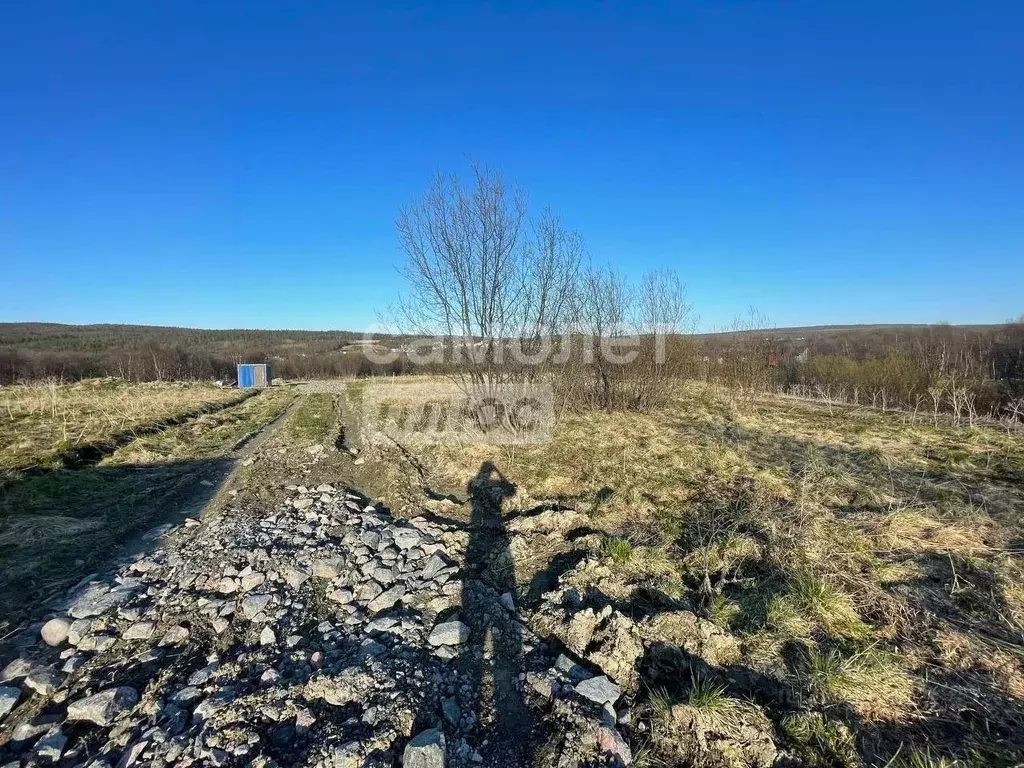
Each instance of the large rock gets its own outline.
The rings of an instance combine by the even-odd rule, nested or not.
[[[443,732],[437,728],[421,732],[409,741],[403,753],[403,768],[444,768],[446,745]]]
[[[73,597],[68,607],[68,613],[72,618],[80,619],[98,616],[122,604],[131,598],[135,593],[135,587],[129,586],[120,586],[112,588],[107,584],[95,583],[87,586]]]
[[[4,686],[0,688],[0,721],[14,708],[20,698],[21,690],[17,688]]]
[[[14,682],[24,678],[42,666],[37,662],[28,659],[18,658],[8,663],[0,673],[0,682]]]
[[[312,571],[312,575],[318,578],[329,579],[337,578],[344,570],[344,559],[339,556],[329,556],[318,560],[313,563]]]
[[[577,684],[574,688],[578,694],[598,704],[613,704],[621,694],[621,688],[613,682],[607,676],[592,677]]]
[[[243,615],[248,619],[252,619],[266,609],[272,600],[271,595],[263,594],[261,595],[250,595],[244,598],[241,602],[241,610]]]
[[[407,550],[414,546],[418,545],[422,539],[421,533],[413,529],[397,529],[394,534],[395,544],[402,550]]]
[[[311,570],[307,568],[296,566],[287,566],[282,570],[281,574],[288,585],[294,589],[298,589],[303,583],[309,579],[312,574]]]
[[[394,606],[405,594],[405,586],[400,584],[392,587],[383,592],[368,603],[367,608],[371,613],[378,613]]]
[[[63,682],[63,676],[54,670],[49,668],[41,668],[34,671],[25,678],[24,685],[38,694],[44,696],[50,696]]]
[[[453,646],[463,644],[469,639],[470,631],[469,627],[460,621],[452,621],[439,624],[434,627],[428,637],[428,642],[433,646]]]
[[[156,626],[153,621],[140,621],[129,626],[122,635],[123,639],[128,640],[147,640],[151,638],[155,632]]]
[[[67,706],[67,719],[73,721],[87,721],[103,726],[111,725],[119,715],[131,709],[137,704],[139,697],[137,691],[130,687],[123,686],[109,689],[72,703]]]
[[[430,580],[435,578],[439,572],[451,564],[442,554],[435,553],[426,560],[423,567],[422,573],[423,579]]]
[[[93,623],[92,619],[78,619],[71,623],[67,640],[72,645],[77,646],[81,641],[91,630]]]
[[[59,727],[55,727],[46,733],[37,743],[35,749],[36,753],[43,761],[55,763],[61,759],[68,740]]]
[[[71,624],[67,619],[61,618],[55,618],[46,622],[42,627],[40,631],[41,636],[45,643],[50,646],[59,646],[67,640]]]
[[[615,727],[605,725],[597,726],[595,736],[597,744],[602,750],[615,756],[619,764],[627,766],[631,765],[633,761],[633,755],[628,743]]]

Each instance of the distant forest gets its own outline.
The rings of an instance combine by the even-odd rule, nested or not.
[[[165,380],[234,380],[237,364],[243,362],[270,362],[275,377],[302,378],[360,375],[388,372],[370,364],[358,350],[345,348],[366,337],[362,333],[346,331],[207,330],[171,327],[127,325],[72,325],[41,323],[0,323],[0,384],[52,377],[69,380],[107,376],[114,376],[136,381]]]
[[[1007,403],[1024,396],[1024,322],[985,326],[913,325],[828,326],[697,334],[672,347],[688,376],[740,387],[768,388],[884,407],[930,408],[938,389],[969,392],[971,410],[998,415]],[[294,379],[429,372],[401,357],[387,366],[370,362],[359,348],[365,334],[352,331],[207,330],[126,325],[70,325],[39,323],[0,323],[0,384],[51,378],[67,380],[111,376],[134,380],[235,379],[235,366],[241,362],[270,362],[275,377]],[[379,346],[399,348],[407,337],[374,335]],[[948,410],[956,398],[942,395],[942,410]]]

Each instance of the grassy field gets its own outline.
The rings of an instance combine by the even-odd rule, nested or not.
[[[506,503],[519,604],[532,627],[571,642],[551,613],[553,589],[584,595],[580,616],[626,616],[614,654],[594,642],[577,649],[618,676],[634,701],[640,764],[735,765],[720,758],[726,747],[760,732],[808,766],[1012,766],[1024,761],[1024,435],[990,427],[966,429],[910,423],[906,415],[773,397],[743,398],[705,386],[681,385],[670,407],[651,413],[585,413],[560,418],[551,441],[540,445],[400,445],[376,437],[362,416],[366,401],[416,406],[458,396],[458,388],[433,378],[350,382],[346,396],[276,387],[251,397],[207,386],[94,381],[74,385],[0,388],[0,465],[6,472],[0,504],[0,632],[29,616],[41,600],[106,564],[132,538],[180,513],[197,512],[217,494],[244,441],[285,413],[264,451],[280,458],[281,467],[261,460],[239,469],[231,479],[237,498],[274,505],[287,482],[351,481],[396,509],[467,518],[466,484],[488,460],[517,487]],[[66,457],[83,446],[103,446],[95,460],[68,468]],[[345,441],[358,442],[359,462],[336,450],[344,428]],[[643,641],[633,659],[629,638],[638,632]]]
[[[0,631],[25,617],[38,602],[85,575],[104,566],[136,536],[161,523],[199,512],[213,497],[233,465],[233,453],[240,444],[263,429],[291,404],[296,394],[289,388],[276,388],[256,394],[195,384],[131,384],[122,381],[98,380],[73,385],[0,388],[0,442],[6,479],[0,490]],[[66,469],[61,458],[85,445],[104,446],[93,462]]]
[[[82,446],[107,443],[205,408],[238,402],[247,395],[239,391],[198,384],[161,383],[132,384],[118,379],[94,379],[71,384],[47,383],[0,387],[0,470],[7,476],[19,470],[58,467],[69,453]]]
[[[960,429],[909,424],[905,415],[768,397],[739,399],[719,390],[687,384],[669,408],[649,414],[593,413],[563,417],[550,444],[509,448],[441,444],[414,451],[423,483],[434,491],[465,495],[465,485],[485,460],[492,460],[518,488],[505,508],[526,510],[553,501],[584,513],[587,523],[564,535],[536,537],[514,551],[521,602],[536,602],[538,589],[572,586],[645,622],[651,640],[678,650],[682,642],[658,614],[684,607],[718,628],[736,658],[688,653],[661,667],[649,658],[634,684],[650,725],[644,754],[653,763],[701,762],[679,751],[693,711],[704,711],[704,722],[740,725],[754,700],[770,720],[774,740],[812,765],[973,766],[1018,765],[1024,757],[1024,437],[994,428]],[[415,383],[388,387],[386,396],[416,402]],[[574,553],[597,564],[570,572],[557,564],[581,562]],[[437,382],[422,382],[424,399],[437,396]],[[386,477],[380,488],[401,488],[400,477]]]

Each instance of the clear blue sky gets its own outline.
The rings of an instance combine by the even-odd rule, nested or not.
[[[733,0],[702,3],[397,3],[128,1],[6,3],[0,24],[0,320],[168,324],[206,327],[367,328],[400,287],[394,216],[437,169],[462,169],[466,153],[502,169],[582,232],[596,261],[614,260],[628,273],[673,265],[686,281],[704,328],[721,327],[753,303],[780,325],[870,322],[997,322],[1024,312],[1024,2]]]

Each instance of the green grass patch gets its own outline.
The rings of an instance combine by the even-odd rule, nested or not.
[[[623,564],[632,559],[634,552],[632,544],[625,539],[614,537],[609,537],[604,540],[603,548],[604,554],[615,563],[619,564]]]
[[[315,393],[302,396],[290,415],[285,426],[286,435],[296,442],[306,444],[320,444],[332,442],[338,431],[337,416],[333,395],[326,393]]]

